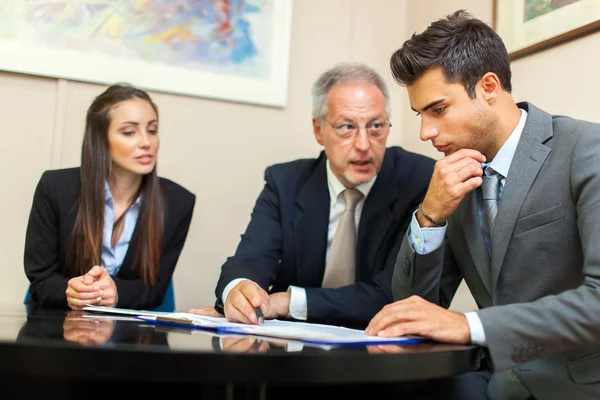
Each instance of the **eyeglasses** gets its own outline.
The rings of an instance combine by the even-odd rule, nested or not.
[[[364,127],[369,137],[376,140],[380,140],[385,139],[388,135],[392,124],[388,121],[373,121]],[[351,123],[343,123],[336,126],[325,118],[323,118],[334,130],[337,136],[345,140],[355,138],[361,129],[362,128]]]

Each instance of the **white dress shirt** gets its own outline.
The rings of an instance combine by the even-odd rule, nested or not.
[[[340,220],[345,210],[345,201],[342,193],[346,188],[333,173],[330,167],[329,160],[326,161],[326,169],[330,199],[330,206],[326,258],[326,262],[334,235]],[[295,286],[291,286],[287,289],[290,291],[290,311],[289,316],[298,320],[307,320],[307,306],[306,289]],[[355,210],[355,220],[357,232],[364,203],[370,191],[376,180],[377,175],[373,179],[356,187],[363,195],[357,204]],[[222,300],[224,305],[230,291],[238,283],[247,278],[238,278],[231,281],[225,288],[222,295]]]
[[[491,162],[481,164],[484,168],[489,166],[502,176],[500,183],[500,192],[503,190],[509,170],[520,138],[527,118],[527,111],[521,109],[521,117],[516,127]],[[427,254],[437,249],[442,245],[447,225],[441,227],[421,228],[416,218],[416,210],[413,215],[409,229],[409,241],[414,251],[419,254]],[[469,326],[472,343],[482,346],[487,346],[487,343],[482,323],[476,312],[467,312],[465,315]]]

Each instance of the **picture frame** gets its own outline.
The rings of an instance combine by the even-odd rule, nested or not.
[[[44,2],[37,0],[21,0],[0,5],[0,70],[33,75],[108,85],[119,82],[127,82],[145,90],[279,108],[285,108],[287,101],[293,0],[203,0],[188,2],[174,0],[137,2],[118,0],[93,1],[63,0]]]
[[[581,37],[600,30],[600,1],[596,0],[493,0],[493,28],[502,38],[512,61]]]

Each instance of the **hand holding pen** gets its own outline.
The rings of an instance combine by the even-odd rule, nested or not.
[[[249,324],[257,324],[261,323],[257,314],[257,309],[259,309],[261,319],[269,306],[270,299],[266,291],[253,281],[249,280],[243,280],[236,285],[229,293],[225,302],[224,309],[226,319],[232,322],[237,322]]]

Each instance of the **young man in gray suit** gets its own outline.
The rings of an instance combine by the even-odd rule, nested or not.
[[[370,322],[366,333],[387,336],[417,334],[445,342],[482,345],[486,357],[482,364],[489,365],[465,386],[455,379],[458,398],[521,399],[598,399],[600,393],[600,125],[563,116],[550,115],[528,102],[515,103],[511,95],[511,75],[509,57],[501,38],[486,24],[463,11],[459,11],[432,24],[421,34],[414,34],[391,58],[391,68],[396,81],[407,88],[411,107],[421,118],[420,139],[429,141],[446,156],[437,162],[425,199],[416,210],[397,257],[392,284],[395,303],[385,306]],[[478,311],[461,314],[447,309],[463,277],[479,306]]]

